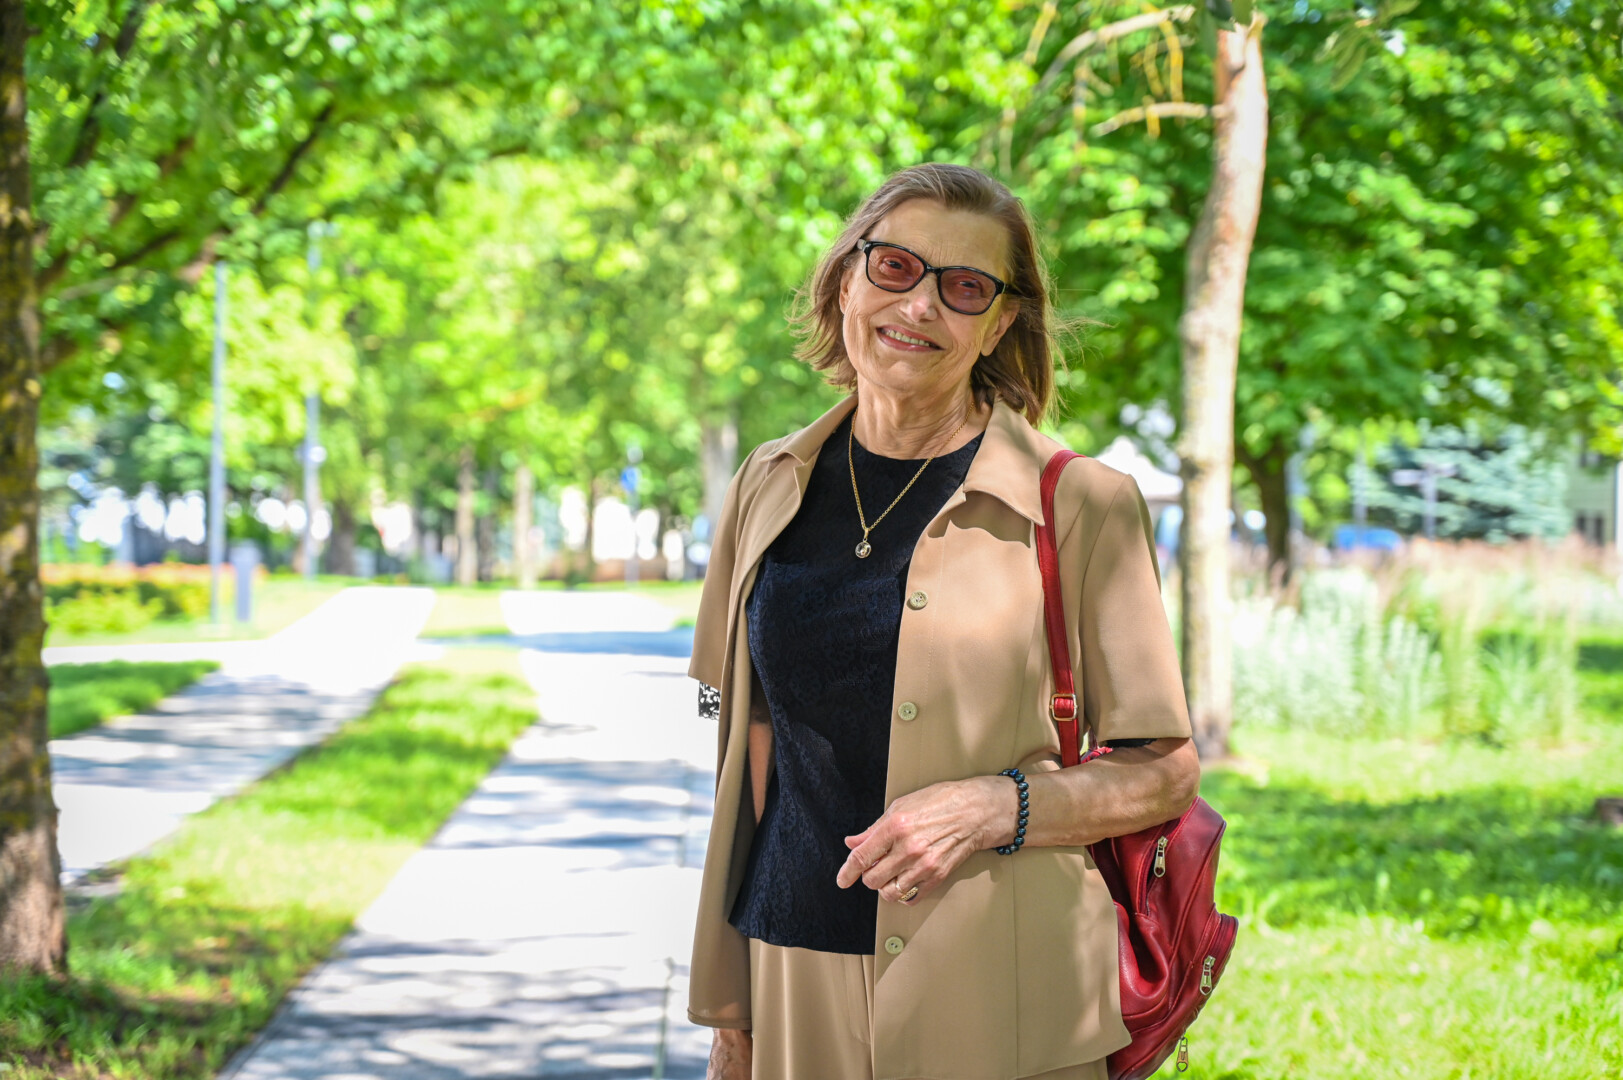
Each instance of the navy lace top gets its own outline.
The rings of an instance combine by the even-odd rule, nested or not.
[[[750,653],[773,721],[775,769],[731,921],[741,933],[776,945],[850,954],[873,954],[878,895],[860,882],[842,891],[834,881],[849,852],[843,840],[868,828],[883,813],[897,650],[909,561],[923,529],[964,479],[982,438],[935,460],[869,537],[873,553],[860,559],[853,552],[861,537],[847,462],[848,417],[831,435],[817,459],[797,515],[766,551],[747,605]],[[854,443],[851,458],[869,522],[883,512],[924,462],[881,457]]]

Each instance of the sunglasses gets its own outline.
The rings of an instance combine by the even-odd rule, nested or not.
[[[876,286],[892,293],[908,293],[928,274],[936,274],[938,295],[945,306],[961,314],[976,315],[985,313],[1000,294],[1009,289],[1005,282],[982,270],[964,266],[937,267],[930,264],[915,252],[896,244],[869,240],[858,240],[856,250],[865,254],[867,279]]]

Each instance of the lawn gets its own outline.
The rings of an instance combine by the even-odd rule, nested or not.
[[[100,724],[110,718],[142,711],[218,668],[219,664],[213,661],[149,662],[110,661],[99,663],[54,665],[49,670],[51,684],[48,700],[49,731],[52,738],[59,738]]]
[[[0,1068],[10,1080],[118,1077],[199,1080],[210,1077],[265,1024],[287,991],[336,944],[358,914],[503,756],[511,743],[535,718],[533,693],[514,673],[512,651],[455,649],[444,661],[408,668],[365,716],[245,792],[190,819],[174,837],[98,885],[107,895],[90,898],[81,892],[70,904],[71,977],[61,982],[40,978],[0,980]]]
[[[506,587],[499,585],[483,586],[435,586],[436,604],[421,635],[428,638],[487,637],[501,636],[510,633],[501,608],[500,596]],[[703,582],[642,582],[632,589],[670,610],[675,626],[692,626],[697,612]],[[628,587],[622,583],[597,583],[577,586],[580,591],[602,592],[625,591]],[[537,584],[540,591],[565,588],[561,582],[548,581]]]
[[[228,572],[223,602],[224,620],[218,625],[211,623],[206,615],[189,619],[164,619],[125,633],[71,634],[48,629],[46,647],[257,639],[271,636],[317,608],[343,588],[361,582],[342,578],[321,578],[311,582],[300,577],[286,576],[271,577],[257,584],[254,595],[253,619],[247,623],[235,622],[231,576]]]
[[[1623,637],[1586,639],[1581,655],[1587,723],[1564,744],[1545,743],[1536,733],[1508,748],[1477,741],[1343,741],[1270,731],[1237,732],[1238,766],[1206,775],[1202,793],[1230,821],[1219,879],[1219,905],[1242,919],[1241,938],[1219,989],[1191,1033],[1192,1076],[1230,1078],[1585,1078],[1623,1075],[1623,830],[1600,825],[1590,816],[1596,796],[1623,791]]]
[[[510,631],[502,611],[500,598],[503,588],[496,586],[435,586],[435,604],[420,635],[425,638],[486,637],[507,635]]]

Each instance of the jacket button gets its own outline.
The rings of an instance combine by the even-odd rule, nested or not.
[[[918,714],[918,709],[914,702],[909,701],[905,701],[898,706],[897,713],[900,719],[904,721],[911,721],[915,719]]]
[[[912,593],[909,597],[907,602],[909,607],[915,610],[920,610],[926,607],[928,600],[928,596],[925,591],[921,590]]]
[[[897,936],[891,936],[886,939],[884,943],[885,950],[891,955],[898,955],[903,951],[904,945],[903,939]]]

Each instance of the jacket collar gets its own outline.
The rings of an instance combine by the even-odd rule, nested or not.
[[[966,475],[963,491],[991,494],[1034,523],[1042,524],[1040,481],[1043,468],[1059,444],[1038,432],[1022,415],[1000,401],[995,404],[985,435]],[[792,456],[802,466],[814,461],[830,435],[855,407],[856,398],[851,394],[810,425],[784,438],[771,457]]]

